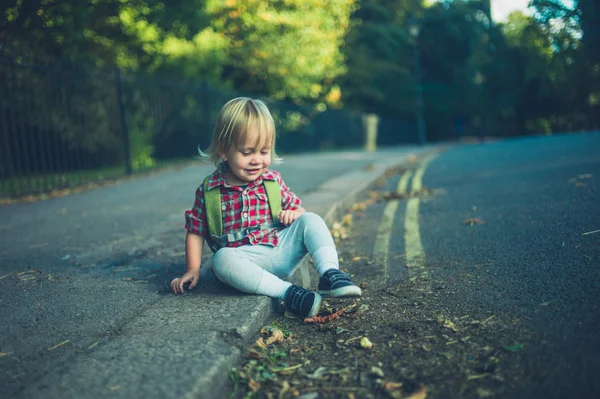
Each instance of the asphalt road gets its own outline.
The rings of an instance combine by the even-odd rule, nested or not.
[[[600,389],[596,376],[600,370],[600,231],[600,145],[600,133],[531,138],[454,147],[430,159],[430,163],[412,171],[407,191],[419,180],[431,195],[398,202],[388,235],[386,271],[390,279],[408,279],[422,272],[445,285],[444,304],[460,313],[495,314],[518,325],[511,342],[525,345],[519,354],[526,377],[522,384],[513,388],[511,397],[593,397]],[[220,309],[224,296],[198,293],[171,301],[163,283],[183,269],[183,211],[191,205],[195,188],[211,167],[195,166],[70,196],[0,208],[0,353],[0,397],[73,397],[65,387],[95,388],[95,397],[131,397],[132,392],[160,398],[165,391],[181,397],[188,389],[187,383],[196,381],[193,359],[185,354],[194,347],[184,337],[196,327],[183,325],[171,333],[172,318],[189,304],[202,303],[217,319],[226,313],[235,319],[235,308]],[[391,154],[343,153],[288,157],[279,168],[291,188],[302,197],[318,194],[320,185],[334,178],[359,170]],[[362,245],[374,248],[381,215],[373,219]],[[221,336],[226,326],[198,325],[197,332]],[[254,304],[235,297],[239,312],[248,312]],[[324,196],[320,209],[327,209],[337,198]],[[182,316],[197,323],[191,310]],[[102,351],[89,349],[101,341]],[[167,335],[157,342],[161,329]],[[138,340],[137,348],[127,343]],[[98,377],[112,374],[112,380]],[[109,338],[122,333],[121,339]]]
[[[600,271],[600,133],[536,137],[473,145],[457,146],[439,154],[414,169],[398,176],[381,189],[397,190],[404,175],[406,193],[420,183],[426,195],[397,202],[395,210],[381,204],[374,208],[378,213],[366,216],[368,226],[360,243],[365,251],[372,250],[375,258],[385,259],[384,273],[392,280],[426,277],[437,287],[443,288],[440,305],[458,315],[491,315],[505,321],[513,335],[505,338],[505,344],[519,344],[518,363],[522,376],[506,397],[515,398],[593,398],[600,393]],[[383,239],[389,239],[389,245],[380,245]]]

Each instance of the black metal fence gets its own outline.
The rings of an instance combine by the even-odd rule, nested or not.
[[[215,88],[205,83],[171,82],[159,78],[111,70],[90,69],[54,64],[29,64],[22,60],[0,56],[0,197],[12,197],[66,188],[113,178],[137,171],[151,169],[162,163],[182,159],[191,159],[197,152],[198,146],[204,149],[209,145],[215,120],[222,104],[240,94]],[[278,151],[282,154],[326,149],[357,148],[363,146],[364,138],[361,115],[331,108],[318,113],[313,107],[303,107],[283,102],[267,101],[276,121],[278,130]],[[396,120],[382,120],[380,124],[379,145],[394,145],[417,142],[416,125]]]

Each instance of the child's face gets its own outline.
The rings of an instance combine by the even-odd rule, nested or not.
[[[229,163],[230,171],[226,176],[229,184],[236,185],[245,185],[255,180],[262,175],[269,166],[271,162],[271,142],[264,136],[261,141],[257,132],[249,131],[246,135],[245,140],[240,140],[230,148],[227,152],[219,154],[221,158]]]

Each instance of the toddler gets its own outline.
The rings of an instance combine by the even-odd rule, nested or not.
[[[213,251],[213,270],[216,277],[226,284],[246,293],[265,295],[282,300],[289,311],[303,318],[316,315],[319,310],[322,296],[341,297],[361,295],[361,289],[352,283],[348,274],[340,271],[336,248],[328,228],[321,217],[302,208],[300,199],[286,186],[280,173],[270,168],[271,163],[282,161],[275,152],[275,125],[267,106],[260,100],[242,97],[233,99],[224,105],[218,117],[211,144],[206,152],[200,151],[200,156],[213,162],[217,168],[197,189],[193,208],[186,212],[186,273],[170,282],[173,293],[182,294],[187,283],[192,290],[197,284],[200,276],[201,256],[205,240]],[[317,294],[284,280],[291,277],[306,254],[311,256],[320,277]],[[219,206],[207,207],[207,194],[214,189]],[[221,211],[220,221],[212,209],[219,207]],[[212,234],[214,225],[219,224],[220,234]],[[276,188],[276,196],[267,188],[267,184]]]

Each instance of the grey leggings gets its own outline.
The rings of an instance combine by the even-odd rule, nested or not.
[[[261,245],[248,245],[232,248],[222,248],[213,255],[213,270],[219,280],[241,291],[253,294],[265,295],[276,298],[284,299],[285,292],[292,283],[282,280],[292,276],[301,261],[307,254],[311,255],[318,273],[322,275],[326,270],[339,267],[337,252],[331,235],[327,226],[321,217],[314,213],[306,212],[301,215],[289,226],[278,233],[279,242],[277,246]]]

